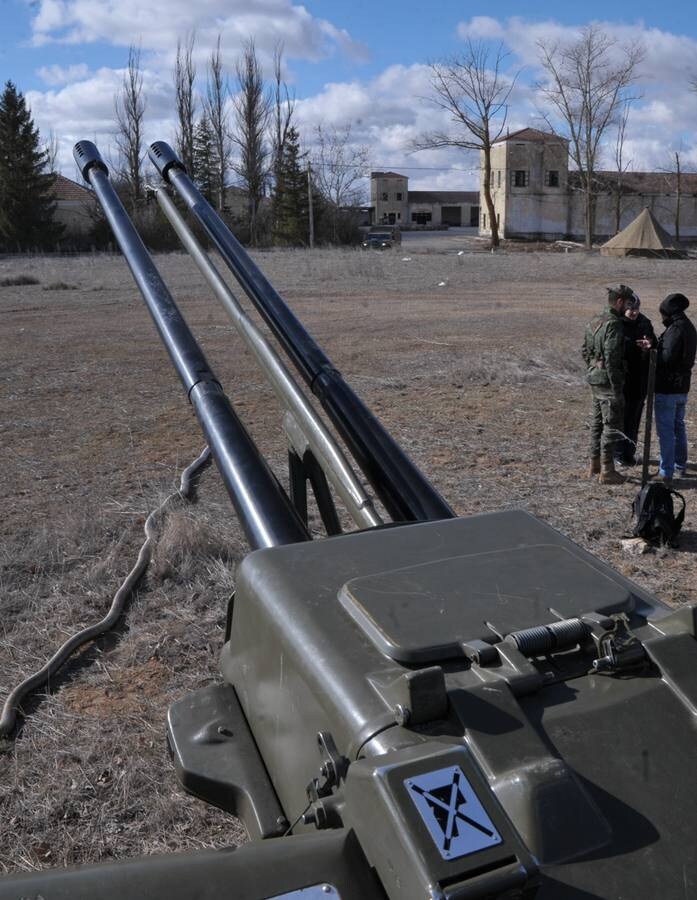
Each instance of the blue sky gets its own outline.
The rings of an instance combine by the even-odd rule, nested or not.
[[[534,42],[541,39],[571,40],[577,27],[599,20],[617,41],[641,40],[648,51],[642,74],[642,97],[630,119],[629,142],[633,168],[654,168],[679,145],[687,164],[697,165],[697,95],[689,93],[686,74],[697,69],[697,18],[689,4],[602,3],[591,0],[580,7],[542,1],[528,3],[522,16],[520,3],[500,2],[492,16],[492,5],[440,0],[436,3],[384,0],[343,2],[310,0],[301,5],[293,0],[69,0],[0,0],[3,28],[0,44],[0,80],[12,79],[26,95],[43,136],[53,133],[59,141],[61,169],[74,177],[70,151],[75,139],[95,138],[108,149],[113,143],[113,104],[130,44],[140,42],[147,100],[147,138],[172,139],[173,105],[171,70],[177,37],[196,29],[200,84],[203,88],[206,59],[219,30],[222,34],[223,54],[231,69],[244,37],[254,36],[263,63],[278,39],[284,40],[286,75],[298,98],[297,115],[304,143],[311,147],[316,124],[351,125],[353,140],[370,146],[373,165],[409,168],[413,187],[474,187],[476,162],[450,151],[412,156],[408,145],[421,132],[444,124],[422,98],[428,93],[428,62],[458,51],[466,37],[503,42],[510,50],[510,69],[525,68],[511,106],[510,127],[534,124],[538,111],[531,86],[538,73]]]

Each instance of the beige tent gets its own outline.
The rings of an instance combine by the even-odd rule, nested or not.
[[[600,254],[608,256],[646,256],[680,258],[684,258],[685,254],[671,236],[658,222],[648,208],[644,208],[632,222],[600,248]]]

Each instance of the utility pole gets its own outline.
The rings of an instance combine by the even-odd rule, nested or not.
[[[680,241],[680,217],[681,195],[681,178],[680,157],[679,152],[675,151],[676,171],[676,202],[675,225],[675,235],[676,241]]]
[[[310,161],[308,159],[307,172],[308,200],[309,235],[309,246],[311,250],[314,246],[314,223],[313,206],[312,183],[312,173]]]

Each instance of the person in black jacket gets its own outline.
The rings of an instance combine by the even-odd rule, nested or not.
[[[616,462],[626,466],[636,465],[636,450],[640,423],[648,388],[649,350],[657,345],[656,337],[650,319],[640,312],[640,298],[635,293],[624,314],[625,363],[624,400],[624,440],[620,442],[617,449]]]
[[[670,485],[674,476],[683,477],[687,463],[687,437],[684,416],[697,349],[697,330],[684,313],[690,301],[682,293],[674,293],[667,296],[659,307],[665,330],[658,340],[655,405],[655,417],[660,449],[660,462],[659,475],[666,484]]]

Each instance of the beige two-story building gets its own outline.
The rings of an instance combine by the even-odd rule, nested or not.
[[[492,196],[500,237],[531,240],[583,239],[585,232],[585,198],[578,173],[569,169],[568,141],[556,135],[525,127],[502,137],[494,143],[491,154],[491,178]],[[595,224],[595,240],[606,240],[628,224],[647,206],[670,235],[675,235],[678,206],[680,211],[679,235],[681,239],[697,237],[697,175],[682,173],[679,183],[676,174],[649,172],[627,172],[597,171],[596,175]],[[486,205],[482,196],[479,234],[490,235],[491,225]]]
[[[479,195],[477,191],[409,191],[408,186],[409,177],[392,171],[371,173],[371,204],[369,210],[371,224],[386,224],[402,226],[454,226],[479,227]]]
[[[568,200],[568,142],[557,136],[526,128],[495,141],[491,151],[491,190],[500,237],[534,237],[540,239],[554,239],[564,237],[567,232]],[[480,234],[491,234],[491,225],[486,204],[481,202]]]

